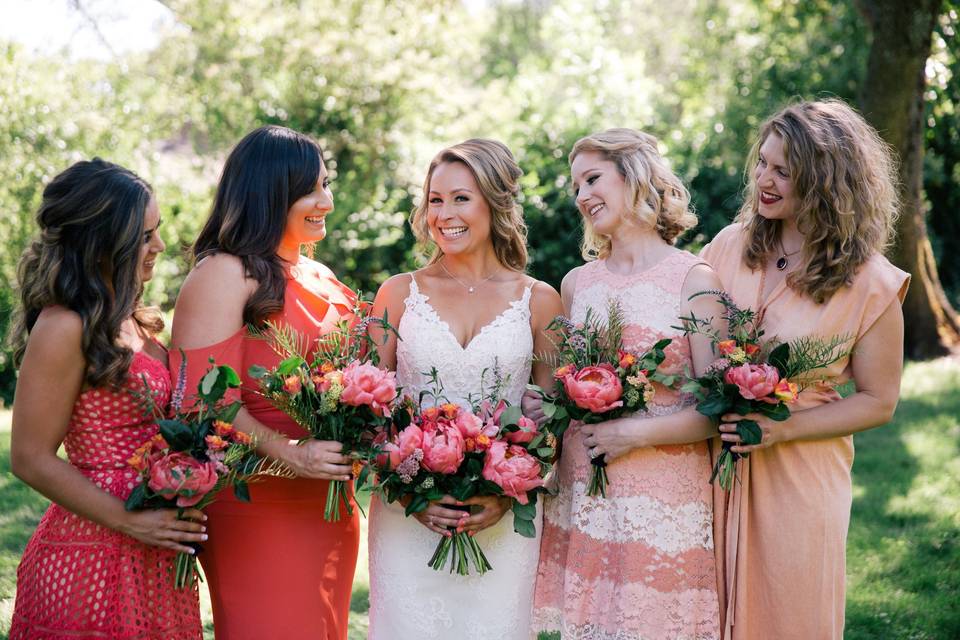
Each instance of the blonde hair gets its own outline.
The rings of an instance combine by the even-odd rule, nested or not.
[[[523,218],[522,209],[517,201],[520,192],[519,179],[523,174],[508,147],[500,142],[488,139],[471,139],[440,151],[431,162],[423,185],[423,198],[412,214],[410,222],[414,233],[423,251],[429,254],[428,264],[435,264],[444,254],[431,239],[427,221],[430,185],[434,171],[440,164],[458,162],[463,164],[471,171],[490,210],[491,216],[491,239],[496,257],[503,266],[516,271],[524,271],[528,258],[526,245],[527,228]]]
[[[596,152],[615,164],[626,185],[629,213],[636,221],[650,225],[667,243],[674,244],[680,235],[697,224],[698,218],[690,209],[690,194],[679,178],[672,172],[659,152],[657,139],[653,136],[640,131],[627,128],[613,128],[579,139],[568,156],[571,164],[578,155],[585,152]],[[610,254],[611,238],[595,233],[589,223],[585,221],[581,252],[585,260],[606,258]]]
[[[805,238],[800,267],[788,276],[788,286],[808,295],[821,304],[840,288],[850,283],[860,266],[874,254],[883,251],[890,243],[899,206],[897,191],[897,162],[892,149],[858,112],[841,100],[805,101],[785,108],[764,122],[747,161],[745,199],[737,218],[744,225],[749,237],[742,257],[751,269],[761,268],[768,257],[780,252],[781,221],[764,219],[758,212],[759,190],[752,175],[759,157],[759,149],[770,134],[782,137],[786,162],[798,203],[797,226]]]

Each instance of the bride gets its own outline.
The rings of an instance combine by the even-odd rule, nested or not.
[[[550,366],[532,362],[532,354],[553,350],[544,328],[563,311],[560,297],[552,287],[526,275],[526,229],[517,199],[520,170],[507,146],[493,140],[472,139],[441,151],[430,164],[424,187],[424,195],[411,220],[417,239],[434,249],[428,265],[415,272],[393,276],[378,290],[373,315],[386,317],[398,330],[400,341],[390,335],[380,349],[383,365],[395,368],[404,392],[416,398],[421,390],[430,388],[429,371],[437,369],[448,401],[468,406],[468,395],[479,395],[485,369],[487,385],[494,370],[506,380],[500,394],[511,404],[519,404],[532,370],[534,381],[547,389],[552,382]],[[408,640],[412,638],[528,639],[543,516],[536,520],[537,537],[531,540],[514,533],[509,499],[487,496],[466,500],[473,513],[451,508],[458,502],[449,496],[407,519],[402,505],[372,500],[369,531],[370,615],[370,640]],[[483,575],[461,576],[431,569],[427,564],[441,535],[446,535],[449,527],[474,534],[494,569]]]

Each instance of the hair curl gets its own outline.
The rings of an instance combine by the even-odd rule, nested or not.
[[[211,212],[192,248],[194,262],[220,251],[237,256],[243,264],[246,276],[255,280],[259,285],[246,303],[243,312],[244,323],[260,325],[271,315],[283,309],[286,284],[286,266],[277,253],[287,221],[288,211],[296,201],[314,191],[320,174],[322,151],[317,143],[305,135],[285,127],[269,125],[257,129],[246,135],[229,154],[220,179]]]
[[[526,245],[527,229],[521,208],[517,201],[520,192],[519,179],[523,174],[508,147],[499,141],[487,139],[471,139],[440,151],[431,162],[423,185],[423,198],[411,215],[410,223],[414,233],[424,253],[429,253],[428,264],[435,264],[444,254],[431,239],[427,219],[430,185],[434,171],[440,164],[458,162],[464,164],[471,171],[490,210],[491,216],[491,238],[495,255],[502,265],[515,271],[524,271],[528,258]]]
[[[142,284],[140,272],[140,253],[143,242],[145,212],[153,195],[150,185],[130,170],[98,158],[74,164],[58,175],[45,187],[36,219],[40,232],[23,253],[17,271],[20,303],[10,334],[15,366],[21,365],[29,334],[43,309],[55,305],[66,307],[81,316],[83,326],[81,346],[86,363],[85,383],[92,387],[124,384],[133,356],[132,350],[118,342],[122,322],[131,317],[153,334],[163,329],[163,322],[156,310],[141,307]]]
[[[800,267],[788,276],[788,285],[795,290],[809,295],[818,303],[823,303],[836,291],[851,282],[858,269],[875,253],[883,251],[890,243],[899,208],[896,155],[892,149],[856,110],[839,99],[808,101],[786,107],[763,123],[746,165],[744,203],[736,220],[744,225],[748,236],[743,255],[744,262],[752,269],[762,268],[766,260],[780,251],[781,222],[759,216],[759,190],[753,175],[762,145],[771,134],[782,137],[786,162],[798,204],[796,219],[798,229],[805,237]]]
[[[626,201],[635,220],[650,226],[668,243],[674,244],[680,235],[697,224],[698,218],[690,209],[690,194],[680,179],[671,170],[659,152],[657,139],[649,134],[629,128],[613,128],[578,139],[568,157],[570,165],[580,153],[596,152],[615,164],[627,188]],[[581,253],[586,260],[607,258],[611,249],[611,238],[595,233],[589,223],[585,221]]]

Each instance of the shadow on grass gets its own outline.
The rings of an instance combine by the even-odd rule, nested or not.
[[[938,497],[948,501],[960,498],[960,483],[938,496],[938,485],[950,481],[951,447],[956,449],[958,430],[955,417],[960,415],[960,398],[955,385],[947,385],[932,393],[902,400],[893,423],[855,437],[857,450],[853,473],[860,494],[854,498],[848,547],[848,590],[845,639],[850,640],[890,638],[936,639],[960,638],[960,612],[955,605],[960,596],[960,528],[955,517],[938,512]],[[918,455],[909,449],[921,439],[931,451]]]

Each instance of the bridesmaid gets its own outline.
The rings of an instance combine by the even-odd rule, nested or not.
[[[574,425],[566,432],[558,472],[559,495],[547,501],[535,602],[535,632],[561,633],[562,637],[610,640],[622,638],[719,638],[719,611],[712,531],[711,465],[707,439],[717,434],[710,421],[696,411],[688,397],[658,384],[650,408],[636,415],[593,425]],[[675,240],[698,221],[689,208],[689,194],[658,152],[656,138],[641,132],[623,128],[604,131],[578,140],[569,156],[577,207],[584,220],[583,254],[588,263],[567,273],[560,290],[568,316],[575,322],[584,322],[588,308],[605,321],[610,300],[618,301],[625,314],[624,345],[629,352],[642,353],[660,339],[671,338],[661,370],[668,373],[701,372],[716,358],[709,340],[701,336],[686,338],[676,328],[680,316],[719,317],[723,310],[708,295],[687,301],[694,292],[719,289],[720,283],[713,270],[692,254],[674,247]],[[606,455],[610,482],[605,499],[585,495],[593,457]]]
[[[723,229],[702,252],[737,303],[763,312],[766,334],[786,341],[802,335],[851,335],[855,354],[825,369],[830,385],[802,393],[789,420],[777,423],[753,414],[764,432],[760,445],[733,447],[733,451],[752,454],[740,463],[739,477],[726,502],[727,513],[718,505],[718,530],[726,529],[725,580],[725,637],[738,639],[785,638],[841,639],[843,634],[845,594],[845,546],[851,506],[852,434],[889,422],[898,401],[903,349],[902,303],[910,277],[883,258],[897,211],[894,161],[888,148],[858,113],[839,100],[800,103],[782,110],[763,124],[747,165],[753,172],[737,222]],[[857,391],[843,400],[830,386],[854,378]],[[739,444],[732,422],[739,416],[724,416],[732,423],[721,425],[723,440]]]
[[[311,440],[296,444],[307,433],[256,393],[257,383],[247,375],[250,365],[275,366],[280,360],[267,341],[250,335],[246,326],[263,326],[267,320],[282,323],[313,339],[331,330],[339,319],[353,312],[355,297],[326,266],[300,255],[302,246],[321,241],[326,234],[325,218],[334,206],[321,150],[312,139],[286,128],[268,125],[249,133],[233,150],[226,161],[210,216],[192,248],[196,265],[187,278],[176,305],[172,344],[186,355],[187,389],[195,389],[211,359],[234,367],[244,380],[239,396],[244,405],[234,424],[257,438],[261,452],[284,462],[298,474],[296,479],[270,478],[250,485],[252,502],[247,505],[226,494],[208,509],[211,542],[199,556],[211,590],[216,636],[232,640],[268,638],[346,638],[350,594],[359,544],[359,516],[342,513],[340,522],[325,522],[323,515],[328,480],[351,480],[351,466],[339,443]],[[181,359],[178,351],[171,350],[171,370],[177,372]]]
[[[54,178],[44,191],[37,219],[41,232],[24,253],[18,271],[21,305],[11,336],[19,375],[13,410],[11,464],[13,473],[52,501],[27,545],[18,570],[17,594],[10,632],[11,640],[36,638],[199,639],[201,635],[197,589],[175,590],[171,574],[176,551],[192,552],[187,543],[205,540],[202,512],[189,508],[179,520],[175,509],[127,512],[122,505],[139,479],[126,460],[159,429],[139,398],[148,392],[157,407],[166,408],[172,392],[164,348],[154,338],[164,324],[157,313],[142,307],[140,296],[164,244],[157,233],[161,217],[149,185],[129,170],[99,159],[78,162]],[[62,443],[66,451],[66,461],[56,455]]]

